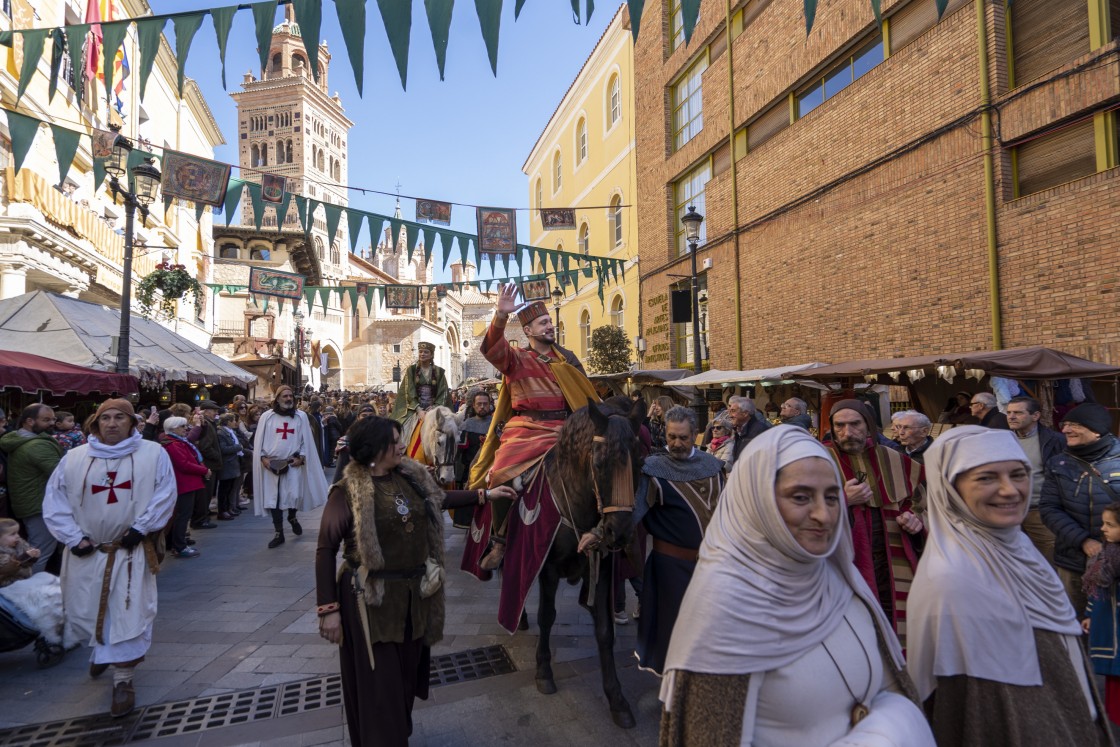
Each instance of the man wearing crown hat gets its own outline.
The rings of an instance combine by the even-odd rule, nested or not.
[[[451,407],[451,403],[445,370],[433,363],[435,345],[426,341],[417,344],[418,360],[407,367],[400,383],[391,416],[395,420],[401,424],[402,430],[401,438],[406,447],[406,455],[412,458],[417,458],[417,446],[419,439],[419,426],[428,409],[436,406]]]
[[[62,562],[61,581],[68,640],[88,639],[93,649],[89,672],[95,678],[113,666],[113,687],[110,715],[120,718],[134,709],[133,671],[151,645],[158,595],[155,575],[160,568],[153,538],[164,529],[171,517],[177,498],[176,480],[167,452],[156,442],[144,440],[136,428],[134,408],[126,399],[109,399],[98,408],[87,444],[73,448],[63,457],[48,482],[43,503],[43,518],[52,535],[69,549]]]
[[[515,308],[517,285],[510,284],[501,288],[494,317],[480,348],[484,356],[503,376],[503,383],[487,437],[471,470],[469,488],[490,488],[510,482],[537,466],[556,442],[565,420],[574,410],[587,404],[588,398],[598,402],[599,398],[576,355],[556,344],[554,327],[546,305],[540,301],[530,302],[516,311],[517,318],[528,340],[528,348],[512,347],[504,335],[508,316]],[[499,500],[491,503],[492,519],[490,538],[494,543],[492,551],[477,564],[481,571],[495,570],[504,555],[507,518],[513,502]],[[496,429],[504,423],[500,439],[495,437]]]

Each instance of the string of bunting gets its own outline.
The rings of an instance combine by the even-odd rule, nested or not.
[[[626,261],[620,258],[595,256],[517,243],[513,210],[478,207],[479,234],[469,234],[452,229],[325,202],[286,191],[284,177],[264,173],[260,183],[230,177],[231,165],[167,149],[161,155],[134,148],[129,155],[128,169],[148,159],[163,162],[161,190],[165,209],[176,199],[195,203],[196,217],[200,217],[207,206],[224,209],[227,226],[247,191],[257,231],[262,227],[266,206],[272,208],[281,227],[293,209],[305,235],[310,235],[316,216],[322,211],[329,243],[333,243],[345,213],[351,252],[355,249],[363,221],[368,223],[371,238],[379,236],[386,221],[391,227],[391,236],[398,237],[404,229],[409,262],[420,245],[425,263],[430,263],[437,237],[442,251],[442,267],[446,270],[455,244],[464,263],[470,261],[480,268],[488,256],[493,275],[499,255],[509,276],[511,259],[520,268],[539,266],[546,272],[571,274],[574,269],[583,271],[587,277],[598,276],[600,300],[608,277],[617,282]],[[66,180],[82,136],[91,138],[95,191],[107,177],[103,161],[111,152],[117,133],[96,129],[90,134],[72,130],[5,108],[12,148],[14,172],[19,173],[42,124],[49,124],[59,166],[59,183]]]
[[[193,40],[206,16],[211,17],[217,42],[223,89],[226,85],[225,55],[234,19],[240,10],[250,11],[262,70],[266,70],[277,6],[291,4],[303,39],[320,40],[323,15],[323,0],[264,0],[254,3],[224,6],[201,10],[127,18],[95,24],[85,23],[64,26],[0,31],[0,45],[13,46],[14,33],[22,36],[24,57],[20,73],[17,101],[21,98],[50,38],[53,79],[60,74],[63,50],[71,50],[71,56],[87,42],[93,26],[101,27],[106,92],[112,91],[115,56],[125,40],[130,25],[135,25],[139,57],[139,83],[141,101],[168,20],[174,29],[179,94],[182,98],[186,63]],[[377,0],[377,5],[402,85],[406,89],[412,18],[412,0]],[[360,97],[363,91],[366,0],[334,0],[336,15]],[[454,0],[425,0],[425,9],[440,77],[443,81]],[[475,8],[492,72],[496,76],[502,0],[475,0]],[[690,42],[703,0],[679,0],[680,21],[686,46]],[[637,41],[645,0],[627,0],[633,39]],[[812,32],[818,0],[803,0],[806,34]],[[318,44],[305,45],[313,79],[319,82]],[[584,21],[589,22],[594,9],[594,0],[584,0]],[[881,0],[869,0],[877,21],[882,24]],[[580,0],[570,0],[575,23],[580,23]],[[949,0],[934,0],[940,20]],[[515,0],[514,15],[516,21],[527,0]],[[52,99],[57,86],[52,79],[50,95]]]

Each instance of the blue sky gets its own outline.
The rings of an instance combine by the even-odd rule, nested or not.
[[[461,0],[455,5],[449,39],[444,81],[440,81],[423,1],[414,0],[407,89],[403,91],[375,0],[366,0],[364,98],[359,98],[332,2],[324,1],[322,33],[332,56],[329,78],[330,93],[339,92],[348,118],[356,123],[349,137],[349,185],[394,192],[399,179],[401,193],[476,205],[526,208],[529,203],[527,179],[520,170],[536,139],[619,6],[600,1],[588,25],[576,25],[566,0],[531,0],[514,22],[512,0],[505,1],[501,21],[497,78],[492,73],[472,1]],[[208,18],[195,36],[187,62],[187,74],[198,81],[228,143],[216,150],[217,159],[237,164],[235,106],[222,87],[213,25]],[[238,91],[245,71],[260,75],[251,13],[245,9],[236,15],[227,48],[226,77],[230,91]],[[150,0],[154,13],[210,8],[225,2],[190,0]],[[351,192],[351,206],[384,213],[393,209],[396,198]],[[474,210],[456,205],[452,211],[452,229],[475,233]],[[528,212],[520,212],[518,226],[519,241],[528,243]],[[405,218],[415,215],[412,201],[401,200]],[[368,229],[363,228],[359,247],[368,244]],[[489,266],[479,274],[489,277]],[[284,17],[278,8],[277,23]],[[165,32],[171,37],[171,22]]]

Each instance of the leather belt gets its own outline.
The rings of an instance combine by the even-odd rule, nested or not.
[[[426,569],[424,564],[411,569],[389,569],[374,571],[371,570],[368,574],[369,579],[394,580],[406,580],[423,577]],[[356,571],[356,567],[348,559],[347,563],[351,566],[351,571]]]
[[[655,537],[653,539],[652,550],[659,553],[676,559],[694,563],[698,561],[699,550],[681,547]]]
[[[514,413],[515,416],[525,417],[534,420],[563,420],[567,418],[569,414],[568,410],[536,411],[531,410],[525,411],[519,411],[515,410]]]

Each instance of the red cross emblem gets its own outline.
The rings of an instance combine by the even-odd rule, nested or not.
[[[107,505],[117,503],[116,489],[131,489],[131,480],[126,481],[118,485],[114,484],[118,473],[114,472],[106,472],[108,485],[98,485],[92,486],[92,491],[94,495],[99,493],[108,491],[108,498]]]
[[[289,434],[294,434],[297,432],[295,430],[290,428],[288,423],[284,421],[282,429],[277,429],[276,432],[278,434],[282,434],[282,440],[286,440]]]

